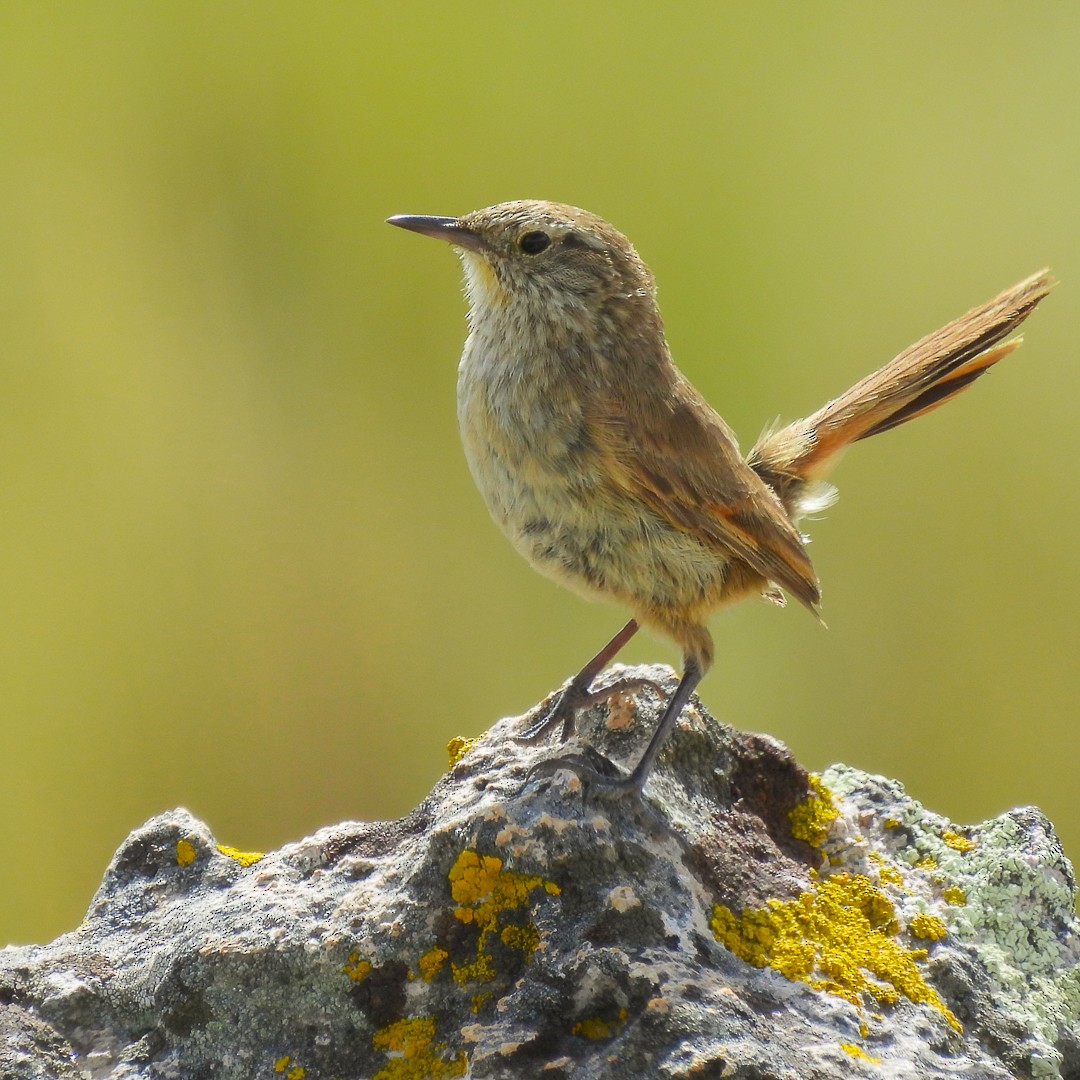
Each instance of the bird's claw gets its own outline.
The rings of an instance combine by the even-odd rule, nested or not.
[[[666,695],[663,687],[655,681],[645,678],[634,677],[621,679],[597,689],[576,686],[573,681],[561,691],[552,705],[545,709],[545,702],[536,718],[531,721],[521,734],[514,736],[515,741],[524,744],[534,744],[546,735],[552,728],[561,723],[562,729],[560,741],[564,742],[574,734],[577,713],[609,699],[615,695],[646,688],[651,689],[662,701]]]
[[[528,770],[527,781],[540,777],[552,776],[563,769],[572,772],[587,785],[597,783],[603,786],[605,782],[619,779],[620,775],[615,765],[607,759],[595,753],[591,757],[584,754],[569,754],[543,760],[535,764]]]
[[[677,835],[661,814],[643,797],[644,777],[635,773],[623,774],[607,759],[595,754],[596,765],[583,754],[572,754],[550,758],[535,764],[528,771],[526,784],[539,777],[550,776],[564,770],[572,772],[581,782],[584,802],[589,802],[593,796],[627,798],[643,810],[654,826],[663,832]]]

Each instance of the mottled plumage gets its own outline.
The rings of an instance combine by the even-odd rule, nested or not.
[[[674,640],[684,652],[685,675],[645,756],[626,784],[640,791],[666,731],[714,656],[706,620],[717,608],[755,593],[777,598],[779,588],[816,613],[820,596],[818,582],[796,522],[800,514],[828,500],[822,478],[842,447],[927,412],[957,393],[1020,343],[1000,340],[1025,318],[1051,287],[1046,273],[1028,279],[916,344],[811,416],[764,436],[745,459],[727,425],[674,365],[666,342],[651,273],[628,240],[603,219],[574,207],[542,201],[516,201],[452,218],[397,217],[391,223],[451,242],[463,258],[469,302],[469,332],[459,368],[458,414],[465,451],[475,481],[497,524],[533,567],[587,595],[626,605],[635,618],[575,679],[556,708],[533,727],[530,738],[561,720],[564,737],[573,729],[573,710],[589,700],[589,683],[641,623]]]

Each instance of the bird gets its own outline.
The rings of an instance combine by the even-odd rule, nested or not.
[[[628,238],[600,216],[577,207],[543,200],[513,200],[454,217],[400,214],[386,219],[394,226],[449,243],[462,259],[468,304],[468,332],[458,369],[457,413],[469,470],[495,522],[534,569],[586,596],[623,606],[633,616],[566,686],[557,700],[518,737],[535,743],[559,726],[563,743],[574,734],[576,713],[612,693],[613,687],[593,688],[595,678],[642,626],[674,643],[682,652],[682,675],[645,750],[630,773],[610,777],[585,768],[575,756],[552,760],[587,773],[586,780],[640,797],[663,743],[715,656],[707,619],[720,609],[756,594],[780,603],[789,595],[820,619],[820,586],[798,521],[830,504],[836,492],[825,478],[845,447],[923,416],[964,390],[1022,342],[1007,337],[1047,294],[1054,281],[1044,269],[922,339],[809,416],[765,431],[744,456],[730,427],[674,364],[657,303],[655,278]]]

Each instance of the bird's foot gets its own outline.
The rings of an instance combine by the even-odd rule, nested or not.
[[[666,695],[663,687],[653,680],[642,678],[624,678],[597,689],[590,689],[588,683],[579,684],[577,679],[572,680],[565,688],[543,702],[522,733],[513,737],[518,743],[533,744],[539,741],[554,727],[561,724],[560,741],[564,742],[574,734],[577,712],[620,695],[644,688],[651,689],[662,701]]]
[[[587,788],[618,793],[632,791],[640,795],[643,785],[632,781],[631,777],[620,772],[612,762],[594,751],[589,754],[568,754],[546,759],[535,764],[528,770],[528,779],[551,776],[562,770],[570,771],[578,777]]]
[[[547,759],[536,764],[529,769],[526,784],[537,778],[552,776],[561,771],[568,771],[574,774],[582,784],[584,802],[596,797],[605,798],[627,799],[633,804],[640,807],[653,822],[666,832],[672,830],[663,817],[644,797],[644,786],[647,774],[638,769],[628,774],[622,774],[612,762],[590,749],[590,754],[569,754]]]

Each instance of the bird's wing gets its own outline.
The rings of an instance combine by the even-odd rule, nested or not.
[[[616,485],[670,525],[686,533],[724,557],[741,560],[766,579],[780,585],[814,612],[820,595],[816,576],[800,536],[774,493],[745,462],[729,428],[683,376],[672,367],[669,384],[652,395],[633,394],[607,395],[593,400],[587,425],[606,462],[606,473]]]

